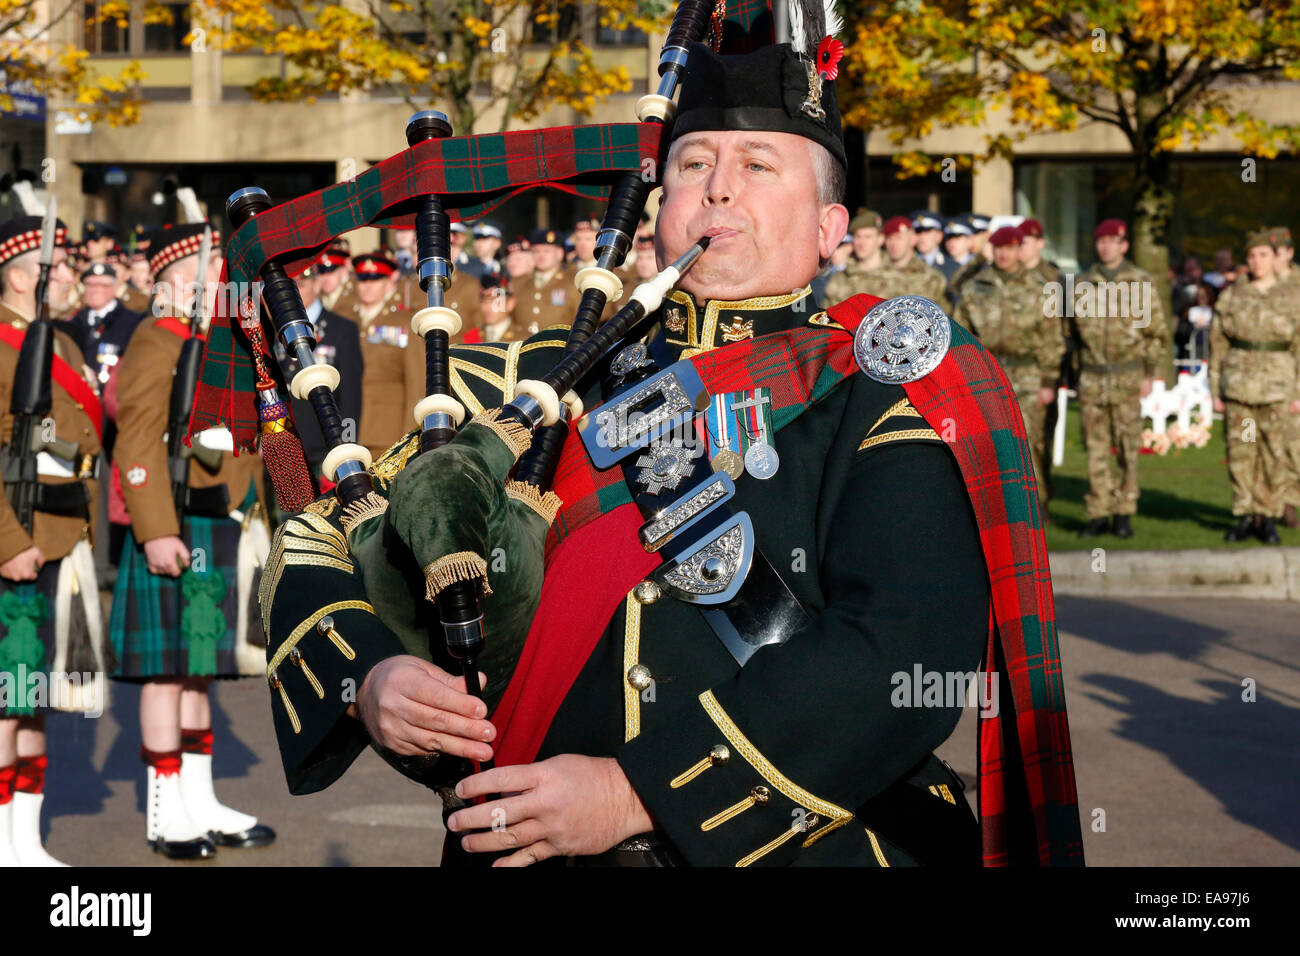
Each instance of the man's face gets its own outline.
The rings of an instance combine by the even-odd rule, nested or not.
[[[494,237],[475,237],[474,244],[476,257],[486,262],[492,260],[495,256],[501,245],[501,240]]]
[[[971,248],[971,236],[963,234],[954,234],[946,238],[945,243],[945,249],[948,255],[956,260],[963,260],[970,254]]]
[[[1294,255],[1294,248],[1284,245],[1278,247],[1276,251],[1276,262],[1275,267],[1279,274],[1283,274],[1288,271]]]
[[[1276,254],[1271,246],[1263,245],[1258,245],[1248,249],[1246,257],[1247,265],[1250,270],[1252,279],[1258,280],[1274,274],[1277,258]]]
[[[112,248],[115,241],[111,238],[104,238],[88,240],[85,244],[88,258],[92,260],[98,260],[103,258]]]
[[[580,260],[585,261],[593,259],[596,241],[596,232],[588,227],[575,230],[572,236],[572,240],[576,257]]]
[[[881,230],[874,227],[866,227],[855,230],[852,237],[852,247],[854,257],[861,261],[869,260],[878,254],[883,244],[884,238]]]
[[[317,298],[316,283],[316,277],[310,273],[297,276],[295,281],[303,303],[304,308],[310,308]]]
[[[813,143],[795,134],[732,130],[691,133],[676,141],[669,153],[656,234],[658,264],[666,267],[705,234],[712,238],[707,250],[678,285],[698,298],[733,300],[788,292],[806,285],[819,272],[822,259],[828,259],[847,228],[848,211],[840,204],[819,206]]]
[[[1045,239],[1041,237],[1024,236],[1019,247],[1019,258],[1021,262],[1030,267],[1036,266],[1041,260],[1042,251],[1045,246]]]
[[[1189,258],[1184,262],[1183,274],[1187,281],[1193,283],[1199,283],[1203,275],[1203,269],[1198,259],[1194,258]]]
[[[400,251],[410,250],[414,250],[416,245],[416,238],[414,230],[400,229],[393,232],[395,248]]]
[[[1109,235],[1096,238],[1096,249],[1098,257],[1104,267],[1113,269],[1120,265],[1129,247],[1127,239],[1119,236]]]
[[[458,231],[450,231],[450,237],[451,247],[453,254],[453,258],[459,254],[465,244],[466,238],[466,233]]]
[[[395,278],[391,276],[382,276],[374,278],[370,278],[359,275],[356,284],[356,294],[362,305],[369,307],[376,305],[383,301],[395,284]]]
[[[545,243],[533,245],[531,250],[535,263],[536,270],[543,273],[547,273],[558,267],[563,257],[564,253],[562,246]]]
[[[935,229],[926,229],[916,233],[916,240],[915,247],[917,252],[921,254],[929,254],[939,247],[942,237],[942,231]]]
[[[1230,249],[1221,249],[1216,252],[1214,259],[1215,270],[1221,273],[1232,271],[1234,267],[1233,255]]]
[[[488,324],[496,324],[508,320],[515,307],[515,299],[506,288],[501,287],[481,290],[481,309]]]
[[[510,278],[515,278],[529,275],[533,272],[535,267],[532,249],[524,249],[520,248],[508,253],[505,260],[505,266],[507,274]]]
[[[915,233],[909,228],[903,227],[885,237],[885,248],[892,263],[899,264],[905,262],[911,255],[915,241]]]
[[[151,277],[147,260],[142,261],[138,260],[133,260],[130,265],[130,280],[132,285],[136,288],[143,291],[147,291],[152,284]]]
[[[116,281],[113,277],[107,276],[89,275],[82,280],[84,291],[84,303],[90,310],[98,310],[104,308],[114,299],[117,285]]]
[[[68,262],[68,255],[65,249],[57,247],[53,250],[48,285],[48,297],[51,311],[60,311],[67,306],[76,278]]]
[[[1004,272],[1010,272],[1018,269],[1020,262],[1019,258],[1021,246],[1015,243],[993,247],[993,259],[995,267]]]

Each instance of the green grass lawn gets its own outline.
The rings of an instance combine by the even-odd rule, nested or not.
[[[1079,538],[1076,532],[1086,524],[1083,504],[1088,485],[1086,458],[1080,432],[1077,403],[1070,402],[1064,463],[1053,471],[1054,496],[1048,506],[1051,523],[1045,531],[1049,550],[1077,550],[1101,546],[1111,549],[1140,550],[1167,550],[1193,548],[1241,549],[1266,547],[1256,540],[1239,543],[1224,542],[1223,535],[1235,522],[1231,513],[1231,490],[1228,478],[1222,420],[1214,423],[1212,438],[1205,448],[1171,449],[1165,456],[1141,454],[1138,468],[1140,493],[1137,515],[1132,520],[1135,536],[1125,541],[1108,534],[1097,538]],[[1300,530],[1278,526],[1284,546],[1300,546]]]

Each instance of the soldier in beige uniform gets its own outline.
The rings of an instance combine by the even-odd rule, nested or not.
[[[516,301],[515,319],[530,335],[549,326],[572,323],[580,298],[574,283],[576,270],[564,264],[563,236],[554,229],[537,229],[528,237],[536,268],[530,277],[511,279],[511,292]]]
[[[1261,231],[1248,236],[1246,252],[1251,281],[1226,288],[1217,301],[1211,331],[1210,385],[1216,411],[1224,412],[1229,476],[1233,491],[1233,513],[1239,524],[1225,535],[1228,541],[1241,541],[1256,535],[1264,543],[1281,543],[1276,526],[1289,492],[1288,442],[1300,411],[1300,310],[1293,283],[1278,279],[1275,271],[1277,254],[1267,233]]]
[[[171,858],[196,859],[214,856],[217,846],[252,847],[272,843],[276,834],[253,816],[225,807],[214,796],[212,768],[213,735],[209,687],[213,677],[263,676],[265,643],[255,605],[254,576],[270,550],[259,455],[234,455],[229,433],[224,428],[196,435],[191,442],[196,454],[189,459],[184,503],[178,512],[173,491],[173,471],[178,463],[169,459],[169,409],[174,372],[193,332],[190,317],[199,280],[207,287],[202,317],[210,315],[220,275],[218,237],[215,232],[206,276],[199,276],[199,253],[205,224],[192,222],[164,227],[152,234],[150,266],[159,290],[161,318],[146,319],[136,328],[116,373],[119,433],[113,450],[132,527],[123,548],[110,625],[121,680],[140,683],[141,755],[146,767],[146,838],[151,848]]]
[[[827,306],[841,302],[855,294],[863,292],[874,294],[869,277],[873,273],[883,268],[885,261],[883,257],[883,220],[878,212],[861,207],[848,224],[852,245],[852,251],[844,269],[833,274],[827,282],[824,302]]]
[[[1003,367],[1016,394],[1029,440],[1043,517],[1047,521],[1045,480],[1043,474],[1045,409],[1055,400],[1057,380],[1065,345],[1058,318],[1045,316],[1040,277],[1019,264],[1021,237],[1016,227],[1002,227],[992,234],[993,259],[971,278],[952,318],[975,334]]]
[[[1288,474],[1285,487],[1282,523],[1289,528],[1300,527],[1300,418],[1293,418],[1287,442],[1286,466]],[[1268,235],[1277,253],[1276,271],[1279,281],[1292,283],[1292,295],[1300,295],[1300,269],[1293,265],[1294,245],[1290,227],[1276,226],[1269,229]]]
[[[412,410],[415,402],[424,397],[424,376],[412,374],[413,364],[405,353],[413,335],[410,326],[412,311],[403,307],[399,290],[396,264],[384,251],[356,256],[352,261],[356,277],[356,299],[346,303],[340,315],[357,323],[360,328],[364,369],[359,443],[367,446],[376,458],[413,427]]]
[[[103,706],[103,700],[59,700],[40,690],[64,686],[56,675],[83,669],[73,661],[87,661],[86,649],[97,661],[102,681],[102,631],[94,566],[89,547],[90,515],[94,514],[95,484],[90,474],[100,450],[97,400],[79,349],[67,335],[55,331],[51,375],[53,436],[71,443],[76,453],[66,461],[43,451],[38,459],[38,492],[52,486],[76,485],[84,491],[79,502],[75,491],[63,490],[71,498],[55,511],[38,497],[28,533],[5,496],[0,496],[0,680],[5,691],[0,696],[0,866],[62,866],[41,846],[40,819],[47,762],[44,714],[52,707]],[[15,421],[10,409],[21,345],[36,310],[42,218],[26,215],[0,226],[0,438],[6,446],[13,440]],[[69,614],[58,614],[59,607],[81,603],[91,647],[69,646],[74,637]],[[65,248],[56,247],[51,272],[70,275]],[[66,232],[59,222],[55,238],[61,245]]]
[[[1132,536],[1131,516],[1136,514],[1139,490],[1137,472],[1142,420],[1139,400],[1150,392],[1152,379],[1170,362],[1171,334],[1153,277],[1124,258],[1129,248],[1126,224],[1120,219],[1107,219],[1095,227],[1094,236],[1099,261],[1076,282],[1074,303],[1067,310],[1067,325],[1080,356],[1079,403],[1089,467],[1089,491],[1084,499],[1087,523],[1079,535],[1092,538],[1109,530],[1122,539]],[[1118,481],[1110,469],[1111,447],[1118,447]]]

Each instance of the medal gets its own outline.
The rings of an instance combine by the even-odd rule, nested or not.
[[[753,477],[764,480],[773,476],[779,468],[779,457],[776,451],[772,446],[762,442],[751,445],[745,454],[744,463],[746,469]]]
[[[729,449],[724,449],[716,454],[713,458],[711,465],[714,472],[724,472],[733,479],[739,478],[745,469],[745,463],[739,454]]]

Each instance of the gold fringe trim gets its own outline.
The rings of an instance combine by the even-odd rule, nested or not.
[[[507,422],[499,421],[502,409],[497,408],[487,410],[477,415],[470,421],[470,425],[476,424],[491,429],[511,451],[516,461],[531,445],[532,433],[528,428],[514,421]]]
[[[428,565],[424,570],[426,581],[426,599],[433,602],[441,592],[452,584],[462,581],[474,581],[480,585],[479,596],[483,597],[492,593],[487,581],[487,561],[473,552],[466,551],[449,554]]]
[[[346,506],[340,516],[340,521],[344,530],[348,534],[358,525],[385,513],[389,504],[388,500],[377,493],[372,491],[360,499]]]
[[[922,440],[942,441],[941,437],[931,428],[924,428],[920,429],[906,429],[883,433],[865,438],[856,450],[860,452],[885,443],[901,441]]]
[[[507,495],[521,502],[536,512],[546,521],[548,525],[552,524],[563,502],[554,492],[548,492],[542,493],[538,487],[530,483],[511,480],[507,480],[504,487]]]

